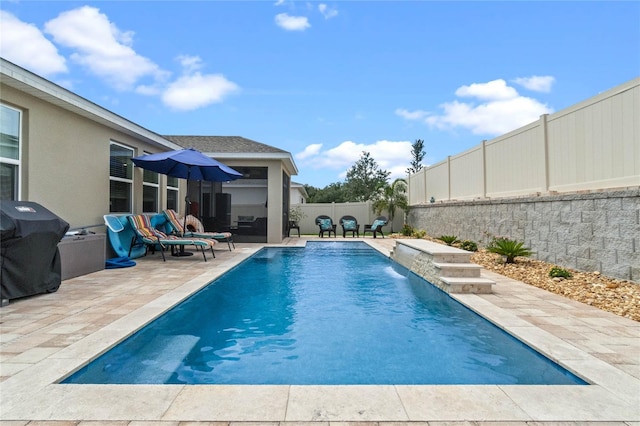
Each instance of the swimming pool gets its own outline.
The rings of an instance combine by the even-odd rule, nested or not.
[[[361,242],[309,242],[306,248],[265,248],[61,383],[234,384],[586,384],[581,380],[472,312],[435,287]]]

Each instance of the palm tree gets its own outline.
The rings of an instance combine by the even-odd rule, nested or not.
[[[406,194],[407,188],[407,183],[405,179],[397,178],[391,185],[387,184],[379,189],[377,193],[374,195],[372,207],[377,215],[381,214],[384,209],[389,213],[389,219],[391,223],[391,232],[393,232],[393,222],[397,208],[399,208],[405,211],[408,209],[408,199]]]

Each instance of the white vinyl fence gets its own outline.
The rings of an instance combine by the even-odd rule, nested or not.
[[[340,237],[342,234],[342,229],[339,223],[341,217],[347,215],[353,216],[357,219],[360,229],[361,237],[365,224],[371,224],[377,216],[371,207],[371,202],[354,202],[350,203],[316,203],[292,204],[290,209],[300,209],[305,216],[299,223],[301,234],[318,234],[319,229],[315,222],[315,218],[321,215],[326,215],[330,217],[337,226],[336,232]],[[397,209],[393,224],[390,223],[382,229],[385,235],[391,231],[398,232],[401,230],[404,223],[404,211]],[[388,212],[383,211],[381,215],[389,217]],[[291,236],[297,235],[297,231],[293,230]]]
[[[432,198],[436,201],[481,199],[631,187],[640,186],[640,77],[628,82],[574,106],[550,115],[544,115],[537,121],[507,134],[482,143],[462,153],[453,156],[409,176],[409,205],[429,203]]]

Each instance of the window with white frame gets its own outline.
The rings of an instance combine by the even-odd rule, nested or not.
[[[134,155],[134,149],[111,141],[110,146],[110,213],[132,213],[132,201],[133,197],[132,193],[133,183],[133,163],[131,159]]]
[[[143,213],[158,213],[159,197],[159,176],[157,172],[150,171],[145,169],[143,172]],[[143,153],[146,155],[149,153]]]
[[[0,103],[0,200],[19,200],[20,167],[21,139],[21,123],[22,115],[21,111]]]
[[[178,178],[169,176],[167,178],[167,189],[166,193],[167,201],[167,209],[171,209],[177,212],[178,210]]]

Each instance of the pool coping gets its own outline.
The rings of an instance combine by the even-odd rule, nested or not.
[[[56,382],[120,341],[264,246],[257,244],[245,244],[233,253],[208,266],[207,270],[85,337],[49,354],[0,382],[0,420],[127,420],[168,421],[265,421],[273,422],[344,421],[640,421],[640,381],[637,376],[584,350],[588,345],[605,347],[599,340],[607,327],[618,334],[610,336],[639,356],[640,323],[598,310],[484,270],[482,274],[496,281],[493,295],[456,294],[451,297],[539,351],[591,384],[554,386],[538,385],[361,385],[357,386],[245,385],[61,385]],[[538,318],[558,322],[563,331],[570,330],[585,336],[585,347],[579,347],[569,342],[561,333],[535,323],[536,312]],[[388,257],[392,247],[390,240],[360,239]],[[286,245],[301,246],[316,238],[292,239]],[[577,312],[574,316],[556,317],[552,313]],[[522,303],[529,304],[529,316],[523,315]],[[518,309],[508,306],[508,300],[517,301]],[[589,330],[598,330],[598,335],[591,340]]]

